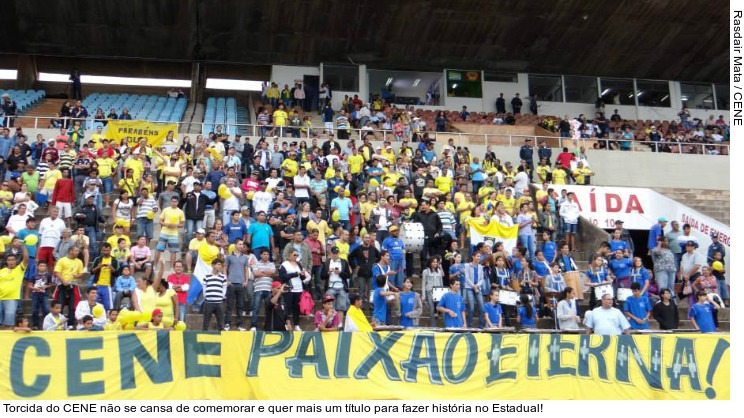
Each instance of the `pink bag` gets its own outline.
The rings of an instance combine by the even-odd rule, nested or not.
[[[302,315],[310,315],[313,313],[314,303],[312,297],[308,291],[303,291],[299,303],[300,307],[300,311]]]

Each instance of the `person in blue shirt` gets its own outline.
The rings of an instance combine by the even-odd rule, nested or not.
[[[647,298],[642,296],[641,291],[641,285],[638,283],[632,283],[631,288],[633,293],[631,297],[627,298],[623,307],[625,314],[628,319],[632,329],[649,329],[649,320],[651,316],[652,307]]]
[[[223,231],[225,238],[228,243],[233,243],[237,240],[243,240],[248,232],[248,228],[245,223],[240,217],[240,211],[231,211],[231,219],[229,223],[225,224]]]
[[[266,213],[262,211],[257,214],[257,222],[251,224],[247,231],[248,236],[245,243],[250,243],[251,251],[258,257],[260,257],[260,253],[263,248],[267,249],[271,248],[272,253],[276,254],[278,252],[275,246],[275,240],[271,238],[274,236],[273,229],[266,222]]]
[[[630,288],[630,275],[633,264],[631,260],[624,256],[623,250],[617,250],[615,253],[615,258],[610,260],[608,264],[609,269],[615,277],[615,287]]]
[[[668,219],[663,216],[658,218],[658,223],[652,226],[649,231],[649,235],[647,247],[650,252],[652,250],[658,246],[658,241],[660,237],[664,236],[664,227],[668,224]]]
[[[521,305],[518,310],[518,315],[516,319],[519,324],[520,322],[520,329],[532,329],[537,328],[537,321],[539,318],[527,294],[521,294],[520,297],[520,303]]]
[[[643,265],[643,260],[639,257],[635,257],[633,260],[633,266],[630,273],[631,288],[633,283],[638,283],[641,287],[641,295],[646,298],[648,298],[648,290],[650,283],[650,274],[648,270]]]
[[[410,278],[406,278],[403,283],[403,290],[398,294],[400,311],[400,325],[408,328],[418,326],[423,307],[420,295],[417,293],[412,291],[413,284]]]
[[[595,255],[591,264],[586,272],[586,277],[585,286],[590,288],[590,301],[589,305],[591,311],[597,306],[597,301],[594,290],[597,285],[607,284],[611,284],[612,280],[609,273],[604,265],[606,260],[600,255]]]
[[[612,239],[609,241],[610,249],[613,253],[620,249],[626,256],[630,256],[628,249],[627,243],[621,239],[621,230],[614,230]]]
[[[331,202],[331,210],[338,210],[340,217],[340,222],[345,230],[350,230],[350,212],[353,207],[352,201],[344,196],[345,189],[339,185],[338,197],[334,198]]]
[[[555,260],[557,252],[558,252],[556,243],[550,240],[551,234],[548,232],[543,232],[542,236],[544,242],[540,249],[543,253],[545,259],[547,260],[548,264],[552,264]]]
[[[397,298],[398,293],[389,291],[385,288],[387,281],[386,275],[378,275],[376,278],[376,284],[377,286],[373,293],[373,327],[386,325],[389,319],[387,316],[387,297],[392,295]]]
[[[39,240],[39,233],[36,229],[37,220],[33,217],[29,217],[26,221],[26,228],[19,231],[17,237],[23,241],[28,253],[29,261],[27,269],[24,278],[28,279],[34,277],[36,274],[36,260],[37,248]],[[25,239],[31,235],[35,235],[37,242],[33,245],[25,244]]]
[[[480,188],[483,184],[485,179],[483,166],[479,162],[479,158],[475,157],[470,165],[469,170],[471,174],[471,179],[473,186],[473,196],[477,195]]]
[[[456,279],[460,281],[460,287],[464,286],[465,277],[464,276],[464,267],[462,264],[462,256],[460,252],[456,252],[452,259],[452,263],[449,268],[448,273],[449,271],[449,278]]]
[[[492,289],[489,296],[490,300],[485,306],[485,323],[486,327],[491,328],[502,327],[503,319],[503,311],[501,306],[499,303],[499,298],[500,294],[498,289]]]
[[[390,256],[390,267],[395,274],[391,279],[392,284],[397,288],[402,288],[405,275],[405,269],[406,265],[405,252],[405,246],[403,242],[399,237],[400,229],[398,226],[394,225],[388,229],[390,235],[382,241],[381,249],[389,252]]]
[[[692,321],[694,327],[702,333],[709,333],[716,332],[716,327],[714,321],[714,312],[719,309],[719,305],[708,296],[706,291],[699,291],[696,293],[697,303],[690,308],[689,313],[689,317]]]
[[[437,307],[437,312],[443,313],[445,328],[463,328],[467,326],[465,307],[460,291],[460,281],[455,278],[451,278],[449,282],[450,291],[444,294],[440,300]]]

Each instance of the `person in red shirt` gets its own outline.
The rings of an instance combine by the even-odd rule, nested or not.
[[[566,173],[566,180],[571,179],[571,162],[575,156],[569,152],[567,147],[564,147],[562,152],[557,156],[556,161],[560,166]]]
[[[184,265],[180,259],[174,262],[174,273],[167,277],[167,281],[170,285],[172,289],[176,291],[179,305],[179,321],[185,321],[187,301],[187,295],[191,280],[191,276],[183,273]]]
[[[57,149],[55,145],[55,140],[49,140],[49,146],[45,148],[42,152],[42,156],[41,157],[42,161],[51,162],[57,164],[59,160],[59,154]],[[47,158],[51,155],[51,159]]]
[[[51,204],[59,208],[59,217],[65,220],[69,228],[71,224],[70,222],[72,215],[72,204],[75,198],[74,182],[70,177],[70,171],[67,169],[61,170],[62,178],[58,179],[56,183],[53,191]]]
[[[115,152],[110,146],[110,144],[108,140],[104,139],[100,142],[102,142],[102,148],[97,151],[97,157],[100,158],[114,158]]]
[[[318,240],[319,235],[319,231],[314,228],[308,231],[308,236],[304,241],[310,249],[312,262],[312,270],[315,288],[315,296],[316,300],[320,300],[324,292],[321,286],[321,270],[323,263],[323,257],[325,254],[324,243]]]

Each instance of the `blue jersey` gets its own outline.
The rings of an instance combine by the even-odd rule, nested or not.
[[[527,316],[527,311],[525,307],[521,306],[518,311],[520,319],[521,329],[530,328],[536,328],[536,312],[534,308],[532,310],[532,316],[528,318]]]
[[[627,257],[619,260],[617,259],[613,259],[608,262],[608,266],[615,276],[617,278],[622,278],[630,276],[630,270],[632,267],[632,261]]]
[[[382,323],[386,323],[387,317],[386,319],[387,307],[386,296],[380,294],[386,290],[383,288],[377,288],[374,290],[373,301],[373,317]]]
[[[265,223],[262,224],[257,222],[252,224],[248,229],[247,233],[251,235],[251,249],[255,249],[265,247],[267,248],[270,247],[270,237],[274,236],[273,230],[269,224]]]
[[[39,234],[37,230],[22,229],[18,232],[17,237],[22,240],[31,235],[35,235],[37,238],[37,244],[33,245],[26,245],[27,250],[29,258],[36,258]]]
[[[337,197],[332,200],[331,204],[331,208],[339,211],[340,220],[347,221],[350,219],[349,214],[353,206],[351,200],[352,199]]]
[[[609,240],[610,248],[611,252],[613,253],[618,250],[623,250],[623,251],[627,249],[627,245],[625,241],[619,240],[620,241],[611,240],[610,242]]]
[[[451,292],[447,292],[442,297],[439,302],[438,306],[452,311],[457,315],[453,318],[447,313],[444,314],[444,324],[446,328],[459,328],[463,327],[462,317],[461,313],[465,311],[465,305],[464,307],[462,296]]]
[[[607,270],[603,267],[595,272],[590,267],[586,272],[587,277],[589,277],[591,283],[601,283],[607,281],[608,275]]]
[[[248,229],[242,219],[239,219],[237,224],[235,224],[231,221],[225,225],[223,229],[223,233],[227,235],[229,243],[233,243],[238,239],[243,239],[244,235],[248,233]]]
[[[485,304],[484,308],[486,316],[489,320],[494,326],[499,326],[500,319],[503,314],[502,308],[500,304],[494,304],[490,302]]]
[[[400,312],[401,316],[400,321],[400,325],[406,327],[413,327],[414,325],[413,319],[406,317],[405,314],[413,311],[415,304],[415,292],[399,292],[400,304]]]
[[[464,272],[464,268],[462,264],[454,264],[449,267],[449,272],[450,276],[458,272],[462,273],[457,277],[460,281],[461,289],[464,288],[465,284]]]
[[[694,319],[702,333],[708,333],[715,332],[716,328],[713,318],[713,314],[714,308],[712,304],[704,303],[703,304],[697,303],[690,308],[689,314],[689,318]]]
[[[390,254],[390,260],[404,260],[405,256],[403,252],[404,250],[404,244],[401,239],[390,236],[383,240],[382,245],[382,249],[387,250]]]
[[[554,242],[550,241],[544,243],[542,247],[543,254],[545,258],[549,263],[553,261],[557,252],[557,246]]]
[[[633,268],[630,275],[631,279],[631,283],[639,283],[642,290],[646,283],[650,280],[650,276],[648,271],[645,267],[638,268],[640,269]],[[649,292],[647,290],[641,294],[642,296],[647,297]]]
[[[629,313],[636,317],[641,319],[646,318],[648,313],[652,310],[652,306],[646,297],[640,296],[642,297],[628,297],[624,303],[624,311]],[[632,319],[628,319],[632,329],[649,329],[649,323],[647,322],[640,324]]]

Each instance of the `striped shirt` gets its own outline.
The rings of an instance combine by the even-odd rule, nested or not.
[[[437,213],[440,218],[442,225],[442,231],[455,231],[456,221],[452,213],[446,210],[444,210]]]
[[[336,117],[337,128],[342,129],[344,129],[348,127],[348,119],[345,115],[340,115]]]
[[[152,211],[157,205],[157,201],[151,197],[147,197],[149,198],[143,200],[138,204],[137,208],[137,218],[146,218],[148,213]]]
[[[213,303],[221,303],[224,299],[224,289],[227,283],[227,281],[224,274],[215,275],[211,274],[206,275],[203,281],[203,289],[206,302]]]
[[[271,284],[274,278],[270,277],[255,277],[255,273],[260,271],[267,272],[276,272],[276,268],[274,262],[263,262],[259,261],[252,266],[252,270],[254,273],[254,292],[263,291],[271,291]]]
[[[36,170],[39,174],[40,178],[43,178],[45,174],[49,169],[49,165],[46,161],[42,161],[37,164],[36,169]]]
[[[68,153],[64,153],[64,152],[60,154],[59,165],[58,169],[59,168],[60,170],[65,169],[72,169],[75,159],[75,155]]]

